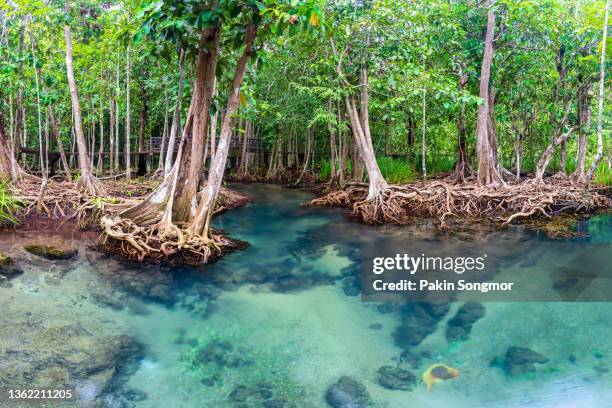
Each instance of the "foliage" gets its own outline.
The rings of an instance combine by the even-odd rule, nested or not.
[[[18,222],[16,217],[21,207],[21,202],[16,198],[11,195],[9,185],[4,182],[0,182],[0,224],[15,224]]]

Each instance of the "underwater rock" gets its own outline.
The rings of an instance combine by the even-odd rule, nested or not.
[[[86,251],[85,254],[93,270],[104,280],[114,288],[134,294],[146,300],[150,300],[160,302],[166,304],[172,304],[175,300],[175,281],[171,273],[159,265],[141,264],[136,265],[131,263],[123,262],[114,258],[107,254],[103,254],[96,251]]]
[[[339,380],[328,389],[325,396],[327,403],[334,408],[364,408],[369,404],[370,400],[369,393],[363,384],[348,376],[342,376]]]
[[[41,244],[32,244],[24,246],[25,250],[30,253],[41,257],[50,260],[67,260],[73,258],[79,251],[75,248],[63,248],[58,246],[54,246]]]
[[[242,403],[246,402],[250,400],[269,400],[273,397],[272,388],[269,384],[261,383],[256,386],[252,387],[241,385],[236,386],[229,395],[228,398],[231,402],[235,403]]]
[[[432,357],[430,352],[424,351],[419,354],[414,352],[410,349],[406,349],[401,352],[400,358],[400,362],[407,364],[413,369],[417,369],[421,366],[424,359],[431,359]]]
[[[491,366],[502,368],[509,376],[519,376],[526,373],[535,372],[536,369],[535,364],[543,364],[548,363],[549,359],[537,352],[527,348],[514,346],[510,346],[507,350],[504,357],[495,357],[491,362]]]
[[[377,331],[382,329],[383,327],[381,323],[375,323],[370,325],[367,327],[371,330]]]
[[[361,292],[361,284],[359,276],[346,276],[343,280],[343,290],[346,296],[358,296]]]
[[[319,272],[313,272],[308,274],[302,275],[287,274],[277,277],[272,283],[271,290],[282,293],[306,290],[317,286],[333,284],[336,280],[332,277]]]
[[[142,346],[129,336],[119,335],[94,335],[78,325],[61,325],[51,324],[45,320],[28,320],[0,322],[0,344],[4,344],[0,356],[0,388],[12,387],[17,388],[37,387],[54,388],[77,388],[94,399],[121,383],[136,370],[143,353]]]
[[[210,342],[198,350],[195,359],[195,363],[202,365],[210,364],[214,364],[220,367],[229,367],[234,368],[252,364],[252,362],[243,356],[240,350],[235,349],[230,341],[216,340]]]
[[[424,339],[436,330],[437,324],[448,313],[450,306],[450,302],[417,302],[413,303],[409,303],[403,306],[400,312],[402,321],[394,333],[395,344],[403,348],[420,344]]]
[[[0,281],[4,278],[8,281],[23,273],[23,272],[14,262],[12,258],[1,253],[0,254]]]
[[[142,401],[147,399],[147,394],[143,391],[136,389],[132,388],[128,388],[122,392],[125,399],[129,401],[136,402]]]
[[[446,337],[449,342],[468,340],[473,324],[485,315],[485,308],[481,303],[475,302],[467,302],[459,308],[455,316],[447,322]]]
[[[123,310],[125,306],[126,295],[120,293],[109,291],[105,291],[99,288],[92,290],[90,294],[93,303],[97,304],[104,307],[109,307],[115,310]]]
[[[416,378],[414,374],[407,370],[392,366],[383,366],[378,371],[378,383],[385,388],[393,390],[411,390],[416,383]]]

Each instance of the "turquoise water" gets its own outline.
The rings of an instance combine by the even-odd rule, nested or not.
[[[34,386],[75,383],[81,400],[68,406],[134,407],[138,408],[185,407],[329,407],[325,394],[341,376],[350,376],[366,388],[371,407],[612,407],[612,304],[603,302],[483,302],[484,315],[471,324],[466,339],[449,339],[448,328],[463,302],[449,304],[433,319],[414,304],[361,302],[359,258],[363,250],[391,244],[414,252],[439,251],[446,253],[487,252],[497,280],[513,276],[534,278],[534,292],[547,290],[549,295],[559,294],[550,281],[553,269],[587,253],[589,257],[609,259],[612,217],[604,214],[578,226],[590,236],[559,242],[523,229],[476,228],[465,232],[439,232],[425,221],[402,227],[368,227],[349,221],[340,210],[309,209],[299,207],[312,196],[308,193],[263,185],[235,186],[255,200],[248,205],[219,216],[214,224],[232,237],[248,241],[250,246],[202,269],[127,266],[83,247],[90,237],[60,231],[45,231],[45,237],[81,248],[77,261],[45,261],[23,251],[23,244],[41,237],[39,226],[23,233],[0,233],[0,249],[14,257],[25,272],[0,291],[0,385],[10,384],[11,365],[20,362],[31,375],[29,381]],[[431,391],[421,382],[422,373],[435,362],[459,369],[459,378],[435,383]],[[386,365],[401,369],[415,376],[404,389],[389,389],[389,382],[382,382],[378,370]],[[113,339],[126,335],[135,342],[129,358],[98,351]],[[532,350],[546,362],[501,362],[509,346]],[[70,366],[68,380],[48,370]],[[79,363],[96,367],[79,371]],[[92,364],[91,359],[110,361]],[[367,406],[356,401],[351,407]]]

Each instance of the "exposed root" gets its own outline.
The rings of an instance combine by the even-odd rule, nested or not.
[[[75,190],[79,191],[91,196],[105,196],[106,192],[102,183],[93,174],[89,173],[83,173],[74,186]]]
[[[368,189],[367,184],[355,183],[349,184],[342,190],[332,192],[311,201],[309,205],[320,206],[345,206],[351,208],[355,216],[367,223],[404,223],[411,217],[425,217],[437,219],[441,228],[447,227],[448,221],[467,219],[485,219],[504,224],[531,219],[548,218],[561,214],[583,214],[599,209],[612,207],[611,199],[584,185],[575,183],[568,179],[559,179],[555,178],[542,182],[531,180],[499,187],[483,187],[476,184],[453,184],[440,180],[435,180],[424,184],[392,185],[378,193],[374,199],[366,200]]]
[[[103,216],[101,220],[103,231],[103,238],[101,244],[102,249],[119,255],[125,258],[141,261],[161,261],[178,260],[182,263],[193,264],[203,264],[219,257],[224,253],[237,247],[238,243],[230,240],[219,233],[212,231],[208,237],[192,233],[189,229],[180,227],[170,223],[161,222],[150,226],[140,227],[130,220],[116,216],[112,217]]]

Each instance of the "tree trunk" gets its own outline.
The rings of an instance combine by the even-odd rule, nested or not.
[[[591,180],[593,177],[596,169],[603,155],[603,112],[605,76],[605,70],[606,44],[609,13],[609,0],[606,0],[602,42],[601,48],[600,71],[599,96],[598,99],[598,116],[597,139],[597,150],[596,155],[590,168],[587,176],[587,180]]]
[[[80,104],[78,94],[76,81],[74,75],[72,56],[72,45],[71,30],[67,23],[64,27],[66,49],[66,68],[71,98],[77,147],[78,151],[78,162],[81,175],[76,184],[76,189],[85,191],[89,194],[98,196],[106,193],[98,180],[91,172],[91,163],[88,156],[87,143],[83,131]],[[65,2],[65,12],[69,14],[69,1]]]
[[[115,124],[114,113],[115,115],[114,108],[113,100],[111,97],[109,100],[109,170],[112,175],[114,172],[115,155],[114,151],[115,147]]]
[[[9,145],[9,137],[6,132],[4,121],[4,118],[2,110],[0,110],[0,180],[5,181],[9,181],[13,179],[13,163],[15,159]]]
[[[99,132],[100,132],[99,137],[99,144],[98,157],[97,168],[98,174],[104,174],[104,112],[101,104],[100,109]]]
[[[566,141],[577,128],[577,126],[573,126],[564,134],[554,138],[553,140],[545,150],[540,159],[537,165],[535,178],[541,181],[548,165],[554,154],[555,148],[561,143]]]
[[[115,130],[114,134],[115,138],[115,159],[114,168],[115,172],[118,172],[120,167],[120,137],[119,133],[120,127],[119,101],[120,95],[120,52],[118,48],[117,53],[116,83],[115,96],[114,103],[115,113],[114,117],[115,121]]]
[[[498,170],[498,164],[495,160],[495,153],[490,143],[490,137],[489,133],[490,127],[490,94],[489,90],[490,74],[493,56],[493,47],[495,24],[495,13],[491,0],[488,5],[486,37],[485,37],[483,59],[480,77],[480,89],[479,96],[483,101],[478,110],[476,135],[477,141],[477,148],[478,164],[477,177],[479,185],[489,185],[495,183],[504,183]]]
[[[426,94],[425,89],[423,89],[422,98],[422,121],[421,125],[422,125],[421,155],[421,159],[422,175],[424,181],[427,178],[426,159]]]
[[[302,180],[308,168],[308,165],[310,161],[311,152],[312,148],[312,142],[313,136],[310,128],[309,130],[308,128],[307,133],[306,148],[304,164],[301,172],[299,177],[295,183],[295,185],[299,184]]]
[[[238,107],[241,87],[248,62],[252,53],[252,48],[257,32],[257,27],[253,22],[246,28],[245,39],[245,45],[243,53],[238,62],[232,83],[219,139],[216,153],[211,163],[207,182],[194,219],[190,226],[190,231],[201,236],[208,236],[210,220],[212,216],[214,208],[220,189],[224,173],[231,140],[231,134],[233,126],[234,117]],[[212,98],[214,81],[210,81],[210,97]],[[205,112],[207,117],[209,117],[210,104]]]
[[[138,152],[138,176],[144,176],[147,172],[147,157],[145,151],[145,138],[147,118],[148,113],[147,98],[146,91],[143,84],[141,84],[142,102],[142,107],[140,112],[139,125]]]
[[[15,123],[13,139],[13,151],[16,156],[17,163],[19,163],[21,152],[21,147],[22,131],[25,127],[25,123],[23,101],[23,86],[21,85],[23,80],[23,54],[25,31],[25,17],[22,16],[19,37],[19,50],[18,57],[19,55],[18,70],[18,88],[17,93]]]
[[[367,68],[363,66],[361,72],[360,112],[357,111],[355,100],[353,96],[346,95],[345,100],[353,134],[357,143],[357,147],[365,165],[369,180],[369,184],[368,195],[366,199],[368,201],[376,199],[380,193],[388,187],[387,183],[383,176],[377,163],[373,146],[369,127],[368,110],[368,81]]]
[[[470,164],[466,143],[465,118],[465,103],[461,100],[459,115],[457,122],[457,156],[454,168],[454,174],[455,180],[463,183],[469,177],[473,174],[473,170]],[[458,86],[459,93],[463,93],[468,81],[468,76],[462,63],[458,62],[457,66]]]
[[[166,82],[164,79],[164,118],[162,139],[160,149],[158,165],[156,172],[155,170],[156,175],[162,173],[163,173],[164,163],[164,154],[166,147],[166,143],[168,138],[169,128],[169,119],[168,115],[169,107],[169,96]]]
[[[51,128],[55,138],[60,157],[66,176],[67,180],[72,180],[72,176],[69,164],[64,151],[63,144],[61,137],[61,133],[58,124],[54,115],[53,109],[51,105],[47,105],[47,114],[50,122]]]
[[[198,55],[196,82],[193,97],[193,107],[191,127],[187,132],[185,137],[182,155],[182,162],[179,167],[178,180],[173,212],[173,219],[180,221],[190,221],[197,205],[196,200],[196,194],[198,190],[202,165],[204,148],[210,117],[210,109],[212,102],[219,44],[220,28],[213,28],[202,31],[200,46],[201,50]]]
[[[176,137],[181,126],[180,114],[182,103],[184,82],[185,78],[184,66],[185,54],[185,50],[181,48],[179,54],[179,79],[177,99],[176,105],[173,112],[173,117],[165,160],[164,169],[164,178],[168,175],[172,166],[174,155],[174,149],[176,142]]]
[[[125,160],[126,176],[127,180],[131,180],[131,145],[130,147],[131,139],[131,117],[130,112],[131,108],[130,104],[131,90],[130,91],[131,86],[130,82],[131,68],[130,45],[128,44],[126,51],[126,109],[125,132],[125,153],[124,151]]]

